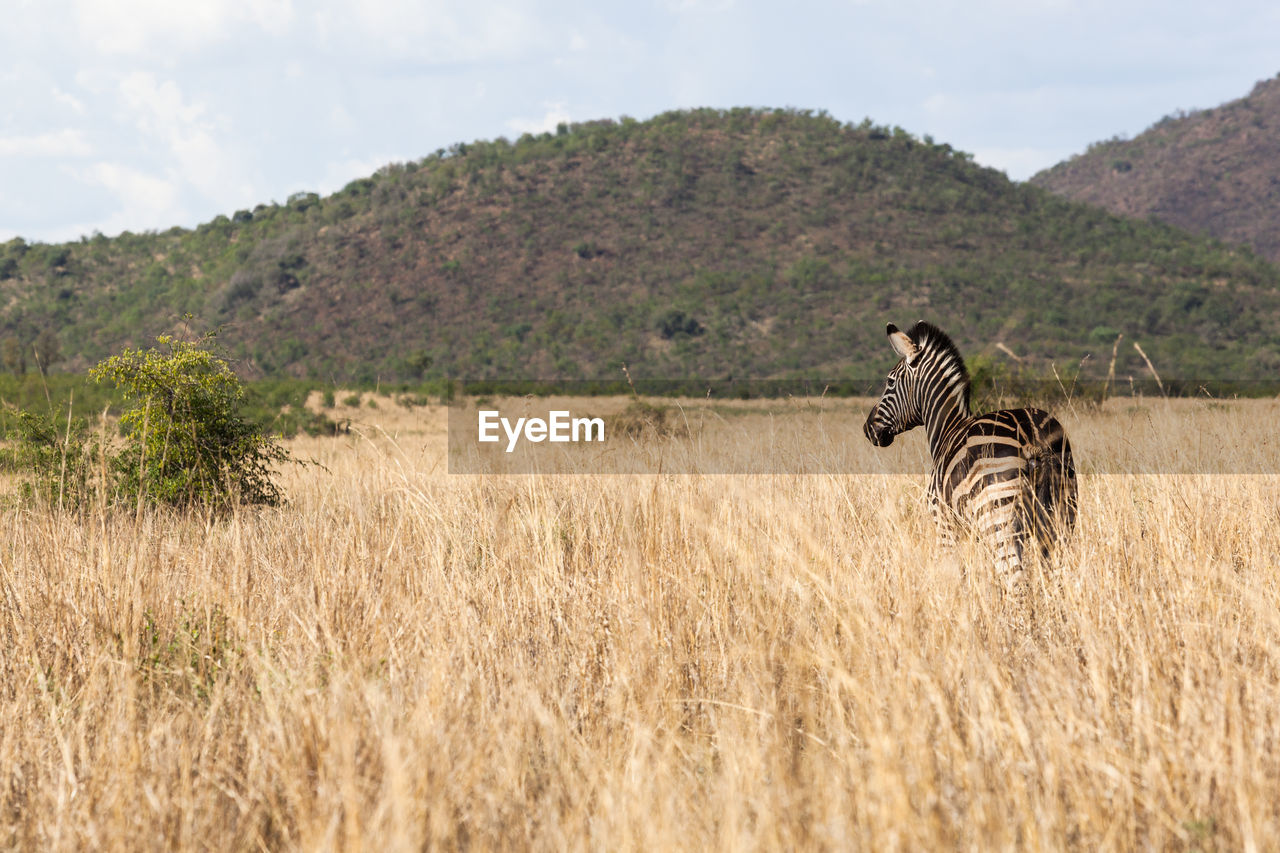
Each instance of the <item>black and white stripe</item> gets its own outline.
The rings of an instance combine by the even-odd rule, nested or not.
[[[1037,408],[1008,409],[975,416],[970,413],[970,381],[964,362],[950,338],[935,326],[921,321],[905,333],[892,324],[887,325],[888,340],[901,359],[888,375],[883,396],[868,416],[863,432],[877,446],[889,446],[897,434],[924,425],[934,466],[929,487],[929,504],[946,541],[953,543],[958,530],[969,529],[995,549],[997,573],[1011,591],[1022,587],[1024,560],[1032,543],[1046,556],[1053,544],[1075,524],[1077,487],[1071,448],[1062,425],[1051,415]]]

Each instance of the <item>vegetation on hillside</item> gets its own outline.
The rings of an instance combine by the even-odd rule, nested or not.
[[[1000,342],[1033,366],[1076,365],[1101,376],[1117,333],[1138,341],[1165,375],[1207,378],[1275,375],[1280,361],[1280,271],[1249,251],[1151,222],[1123,219],[1012,181],[944,144],[867,122],[854,126],[808,112],[740,109],[673,112],[642,122],[627,119],[562,126],[554,133],[454,146],[414,162],[391,165],[327,198],[305,192],[197,227],[49,245],[12,241],[0,248],[0,355],[10,370],[83,369],[110,353],[172,330],[186,312],[204,327],[227,326],[223,338],[243,375],[311,377],[334,383],[468,378],[616,379],[624,362],[637,378],[878,377],[888,360],[883,323],[932,319],[951,332],[967,356],[992,355]],[[1116,372],[1145,374],[1143,363],[1126,349]]]
[[[1030,182],[1068,198],[1099,205],[1118,214],[1158,219],[1198,233],[1249,245],[1271,261],[1280,261],[1280,196],[1275,166],[1280,157],[1280,81],[1280,77],[1259,82],[1249,95],[1214,108],[1170,114],[1132,140],[1118,137],[1091,145],[1086,152],[1035,175]]]

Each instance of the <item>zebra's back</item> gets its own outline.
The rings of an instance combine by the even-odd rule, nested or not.
[[[1026,546],[1033,539],[1045,554],[1056,540],[1074,525],[1077,499],[1076,477],[1070,444],[1060,421],[1041,409],[1025,408],[1004,410],[973,417],[958,432],[935,466],[932,484],[935,507],[963,526],[969,526],[996,545],[998,564],[1015,572],[1020,568]]]

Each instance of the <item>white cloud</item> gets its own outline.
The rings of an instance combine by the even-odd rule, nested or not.
[[[28,135],[0,136],[0,157],[87,157],[93,153],[92,147],[85,138],[83,132],[77,129],[66,129],[62,130]]]
[[[75,73],[74,79],[77,86],[84,90],[84,92],[91,96],[90,101],[95,103],[97,98],[114,85],[115,77],[103,68],[80,68]]]
[[[81,180],[105,188],[116,197],[119,207],[100,229],[105,233],[116,233],[123,230],[168,227],[184,218],[179,201],[180,191],[176,180],[171,177],[156,177],[119,163],[99,162],[77,173]]]
[[[735,7],[737,0],[666,0],[663,4],[669,11],[680,14],[720,13],[729,11]]]
[[[224,207],[242,205],[252,200],[253,184],[243,177],[232,146],[220,143],[216,136],[219,124],[209,117],[207,108],[201,103],[187,100],[175,82],[159,80],[148,72],[134,72],[123,77],[118,85],[121,98],[142,134],[167,149],[174,170],[188,184],[208,199]]]
[[[50,228],[37,228],[18,231],[10,228],[0,227],[0,244],[15,238],[21,238],[29,242],[37,242],[58,243],[74,241],[95,231],[103,232],[102,223],[69,223]],[[124,228],[117,228],[113,233],[117,233]]]
[[[332,129],[338,132],[349,132],[353,130],[358,126],[356,121],[351,114],[342,103],[335,103],[331,108],[329,112],[329,123]]]
[[[325,168],[325,173],[315,191],[323,195],[328,195],[340,190],[353,180],[371,176],[379,169],[397,159],[386,155],[386,157],[352,158],[328,163]]]
[[[332,51],[344,53],[353,50],[381,58],[410,59],[438,64],[515,59],[549,43],[539,15],[519,1],[499,4],[469,2],[465,0],[363,0],[350,4],[331,4],[314,15],[315,29],[321,43]]]
[[[128,202],[156,209],[172,207],[177,199],[177,190],[172,181],[147,175],[130,167],[115,163],[99,162],[80,173],[87,181],[101,185],[115,193]]]
[[[1061,161],[1075,153],[1069,149],[1045,147],[982,147],[974,152],[974,160],[980,164],[1004,171],[1011,179],[1021,181],[1028,179],[1036,173]]]
[[[84,104],[81,100],[57,87],[55,85],[50,92],[55,101],[64,105],[77,115],[82,116],[86,115],[86,108]]]
[[[559,124],[571,122],[571,118],[563,101],[554,103],[543,103],[548,111],[539,119],[513,118],[506,122],[508,128],[518,133],[524,133],[539,134],[554,131]]]
[[[140,129],[147,133],[170,132],[179,127],[195,125],[200,119],[205,110],[200,104],[185,104],[180,88],[172,81],[159,82],[155,76],[148,72],[134,72],[124,76],[119,83],[119,91],[124,103],[134,114]]]
[[[252,4],[233,0],[114,0],[108,3],[101,0],[74,0],[74,15],[81,37],[100,52],[108,54],[133,54],[155,47],[184,50],[201,47],[228,37],[238,28],[253,27],[277,35],[286,31],[293,18],[292,0],[256,0]]]

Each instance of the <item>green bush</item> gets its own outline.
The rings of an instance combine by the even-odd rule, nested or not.
[[[18,414],[16,429],[17,441],[12,452],[12,461],[14,469],[30,473],[31,479],[21,484],[21,493],[24,498],[54,506],[70,508],[80,506],[91,492],[94,471],[100,471],[101,451],[98,441],[88,438],[84,419],[69,416],[60,422],[51,415],[23,411]]]
[[[702,335],[706,328],[695,318],[680,310],[670,309],[659,317],[657,323],[657,329],[662,338],[669,339]]]
[[[276,505],[282,497],[272,478],[273,467],[291,458],[270,434],[241,415],[242,385],[225,360],[211,352],[212,334],[194,343],[162,336],[157,339],[160,349],[127,350],[98,364],[89,374],[98,382],[109,381],[121,389],[130,406],[119,419],[125,444],[113,460],[115,497],[183,507],[204,506],[222,509],[237,503]]]

